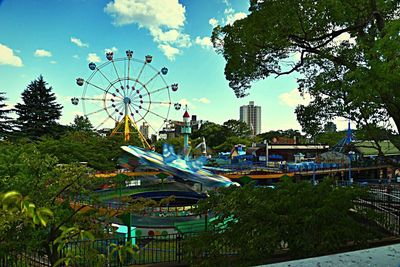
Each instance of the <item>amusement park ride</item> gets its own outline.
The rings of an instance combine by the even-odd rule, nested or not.
[[[132,50],[126,50],[126,57],[114,59],[113,52],[106,52],[106,62],[98,66],[92,62],[88,65],[93,72],[87,79],[77,78],[76,82],[78,86],[84,86],[83,93],[80,98],[75,97],[71,99],[72,104],[77,105],[81,102],[85,116],[97,120],[103,115],[102,121],[94,129],[99,129],[111,120],[116,124],[110,135],[123,135],[125,141],[129,141],[133,135],[137,135],[141,141],[143,148],[132,146],[123,146],[122,149],[139,159],[141,163],[169,173],[181,179],[204,184],[207,187],[228,186],[235,183],[224,177],[215,174],[203,168],[204,158],[192,161],[189,157],[190,150],[189,139],[191,132],[190,116],[186,106],[183,118],[184,125],[181,132],[184,138],[183,151],[182,155],[175,154],[172,147],[164,143],[163,155],[152,151],[152,147],[147,140],[149,139],[148,133],[150,128],[156,136],[167,122],[172,103],[170,91],[175,92],[179,89],[177,83],[168,85],[164,77],[169,72],[165,66],[159,70],[151,65],[152,56],[147,55],[144,61],[133,58]],[[181,103],[174,103],[174,110],[181,110]],[[144,124],[139,127],[140,121]],[[205,148],[205,141],[203,137],[203,143]]]
[[[122,135],[125,141],[129,141],[134,134],[138,136],[144,148],[150,149],[151,146],[148,141],[150,133],[157,135],[167,121],[169,116],[172,103],[171,96],[171,91],[175,93],[178,89],[178,83],[168,85],[164,77],[168,73],[168,69],[165,67],[158,69],[151,65],[153,57],[150,55],[145,56],[145,61],[134,58],[132,50],[126,50],[126,57],[120,58],[114,58],[114,53],[110,51],[105,54],[107,61],[99,66],[94,62],[90,62],[88,66],[92,73],[86,80],[82,78],[77,78],[76,82],[78,86],[83,86],[83,92],[81,97],[75,97],[71,99],[72,104],[77,105],[81,102],[85,117],[93,120],[90,121],[102,121],[94,128],[97,130],[105,126],[110,125],[110,122],[114,122],[115,126],[110,135]],[[175,110],[179,110],[182,104],[176,103],[174,105]],[[139,126],[139,122],[144,124]]]

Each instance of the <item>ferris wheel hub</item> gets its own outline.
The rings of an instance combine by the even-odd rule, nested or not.
[[[131,98],[127,97],[124,97],[123,102],[126,104],[131,104]]]

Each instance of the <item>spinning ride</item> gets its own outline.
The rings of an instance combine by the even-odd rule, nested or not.
[[[107,61],[99,65],[94,62],[90,62],[88,66],[93,72],[86,80],[82,78],[76,78],[77,85],[83,87],[83,92],[81,98],[75,97],[71,99],[72,104],[77,105],[81,103],[85,117],[89,118],[93,122],[97,122],[95,130],[106,127],[114,128],[111,135],[123,135],[125,141],[129,141],[132,135],[138,135],[144,148],[151,148],[148,141],[151,135],[157,135],[164,125],[168,120],[172,104],[177,111],[182,106],[178,103],[173,104],[170,95],[178,90],[178,83],[168,84],[164,77],[168,73],[168,69],[164,67],[160,69],[155,68],[151,64],[153,57],[150,55],[145,56],[145,60],[134,59],[132,50],[126,50],[126,57],[120,58],[114,58],[114,53],[110,51],[105,54]]]

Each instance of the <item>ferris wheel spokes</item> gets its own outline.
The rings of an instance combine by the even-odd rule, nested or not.
[[[137,124],[138,121],[142,120],[155,132],[159,132],[153,128],[150,123],[146,120],[144,116],[143,117],[140,113],[136,113],[141,117],[141,119],[137,121],[133,118],[134,122]],[[130,106],[129,105],[129,109],[132,113],[132,110]]]
[[[143,101],[143,103],[155,104],[166,105],[172,105],[172,104],[171,102],[163,101]]]
[[[99,69],[97,69],[98,71],[107,81],[116,91],[116,92],[120,94],[122,98],[121,98],[122,100],[125,96],[120,93],[119,89],[115,87],[115,84],[111,82],[108,78],[108,77],[105,76],[103,72]]]
[[[155,93],[159,92],[163,90],[169,89],[170,86],[167,86],[160,88],[150,92],[148,91],[143,95],[142,96],[142,97],[147,96],[149,96]],[[137,100],[138,99],[137,96],[133,98],[133,100]],[[140,95],[139,96],[140,98]]]
[[[85,114],[86,117],[89,116],[93,115],[102,111],[106,111],[107,109],[112,108],[112,105],[109,105],[111,106],[101,108],[101,109],[95,111]]]
[[[112,114],[113,115],[117,112],[115,111],[112,113],[111,114],[111,115],[108,115],[105,120],[100,123],[97,127],[95,127],[96,130],[100,128],[102,126],[109,120],[111,119],[114,120],[112,117]]]
[[[100,86],[94,84],[88,81],[85,81],[87,84],[92,86],[106,93],[107,94],[108,94],[114,97],[119,97],[117,98],[124,99],[116,95],[111,93],[105,89],[100,87]]]
[[[145,62],[144,62],[140,70],[138,75],[135,80],[133,87],[136,87],[137,82],[139,81],[145,67],[146,67],[147,63]]]
[[[122,91],[123,89],[124,97],[126,96],[124,89],[125,91],[125,86],[123,85],[122,84],[119,74],[115,65],[114,59],[113,61],[112,59],[112,63],[116,74],[119,82],[121,86]]]
[[[150,110],[135,104],[131,103],[131,105],[139,107],[141,109],[145,110],[147,115],[147,113],[150,113],[156,116],[165,120],[169,119],[167,118],[162,116]]]

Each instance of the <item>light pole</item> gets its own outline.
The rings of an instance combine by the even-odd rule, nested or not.
[[[268,141],[266,140],[264,140],[264,144],[266,145],[266,167],[268,168],[269,163],[268,158],[269,158]]]
[[[348,152],[349,158],[349,184],[352,185],[353,183],[352,173],[351,170],[352,172],[351,167],[352,155],[356,154],[355,153],[354,151],[350,151]]]

